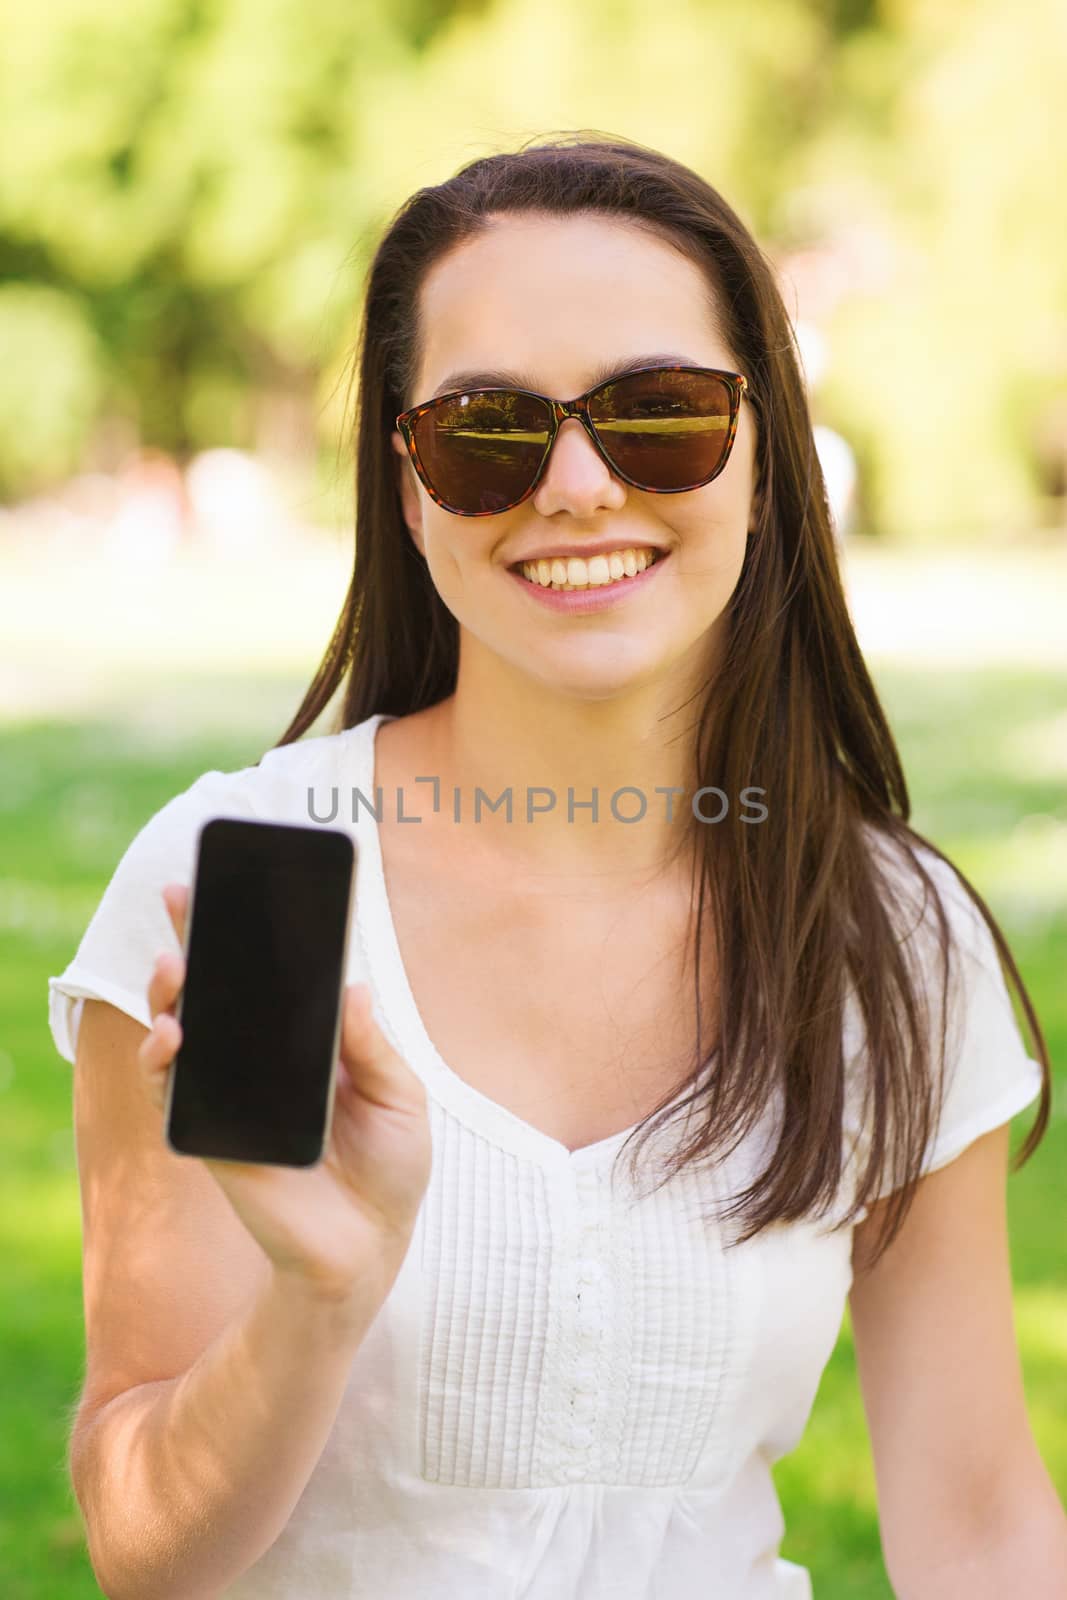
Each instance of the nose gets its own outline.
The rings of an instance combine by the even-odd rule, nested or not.
[[[626,500],[626,485],[612,473],[579,418],[571,417],[561,423],[542,477],[532,498],[537,513],[547,517],[558,511],[565,510],[576,516],[587,516],[598,509],[619,509]]]

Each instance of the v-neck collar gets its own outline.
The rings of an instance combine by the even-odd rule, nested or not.
[[[353,754],[354,783],[366,801],[359,804],[357,888],[357,920],[373,988],[399,1052],[423,1080],[429,1093],[463,1124],[500,1147],[550,1168],[589,1169],[604,1163],[640,1124],[635,1124],[599,1141],[572,1150],[466,1082],[447,1065],[430,1039],[415,1001],[397,939],[385,878],[379,827],[371,808],[379,806],[376,790],[376,734],[381,723],[397,719],[386,713],[375,713],[349,731],[355,743]],[[672,1107],[691,1090],[688,1082],[669,1103]],[[382,805],[389,803],[383,791]]]

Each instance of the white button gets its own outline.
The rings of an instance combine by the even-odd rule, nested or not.
[[[565,1469],[565,1477],[570,1481],[580,1481],[584,1474],[584,1468],[580,1465],[576,1463],[569,1463]]]

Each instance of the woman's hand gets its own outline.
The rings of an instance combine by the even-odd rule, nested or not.
[[[344,1299],[374,1268],[398,1271],[406,1252],[431,1172],[432,1154],[425,1086],[384,1038],[372,1017],[369,988],[360,984],[345,987],[336,1095],[329,1141],[321,1163],[307,1168],[203,1159],[243,1222],[279,1272],[328,1299]],[[147,995],[153,1023],[137,1054],[146,1093],[162,1114],[166,1103],[167,1079],[183,1036],[174,1008],[186,977],[183,957],[167,952],[158,957]],[[162,894],[179,941],[183,942],[189,889],[170,883]]]

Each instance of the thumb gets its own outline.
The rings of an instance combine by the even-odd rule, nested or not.
[[[388,1107],[410,1109],[425,1102],[425,1090],[421,1081],[385,1037],[373,1016],[371,991],[365,982],[345,986],[340,1051],[341,1060],[357,1093],[372,1103]]]
[[[189,898],[189,886],[176,883],[167,883],[162,890],[162,897],[179,943],[183,945]]]

